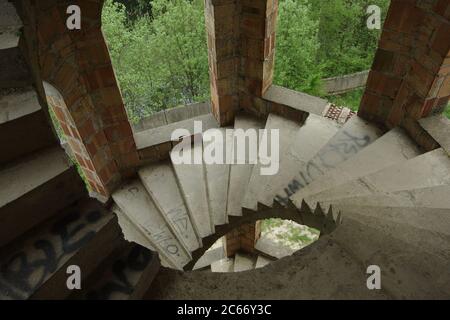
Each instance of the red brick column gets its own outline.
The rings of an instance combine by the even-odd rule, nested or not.
[[[226,125],[232,123],[236,110],[243,108],[258,114],[266,114],[267,103],[262,98],[263,94],[272,84],[274,63],[276,22],[278,11],[278,0],[205,0],[205,10],[210,72],[211,94],[213,112],[220,125]]]
[[[392,0],[373,65],[369,77],[366,90],[360,106],[359,116],[394,127],[406,121],[415,120],[434,114],[440,113],[445,109],[450,97],[450,2],[446,0],[420,1],[410,1]]]
[[[233,122],[235,113],[238,108],[239,102],[237,88],[237,73],[239,62],[239,54],[238,50],[239,38],[239,7],[236,0],[205,0],[205,17],[207,34],[209,63],[211,98],[213,113],[220,125],[227,125]]]
[[[68,30],[66,26],[66,10],[71,1],[49,1],[36,2],[31,9],[35,12],[41,71],[43,79],[55,87],[65,101],[52,101],[65,113],[57,113],[64,129],[67,124],[69,136],[76,154],[84,155],[80,163],[93,188],[96,192],[107,198],[123,178],[133,173],[138,161],[138,156],[131,130],[110,59],[108,50],[101,29],[101,12],[103,1],[83,0],[75,2],[81,7],[81,30]],[[82,152],[78,152],[76,145],[82,148]]]
[[[261,222],[257,221],[256,223],[246,224],[239,227],[235,229],[229,233],[225,236],[225,250],[227,257],[232,257],[240,250],[250,253],[254,253],[255,249],[255,245],[261,234]]]
[[[241,48],[240,81],[239,88],[243,95],[248,95],[260,98],[263,94],[272,84],[274,69],[275,43],[275,38],[276,24],[278,12],[278,0],[249,0],[241,2],[241,18],[240,25],[241,33],[240,38]]]

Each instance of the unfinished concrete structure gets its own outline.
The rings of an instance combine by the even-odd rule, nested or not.
[[[77,0],[83,14],[81,30],[67,30],[65,23],[69,1],[0,0],[0,142],[0,297],[4,299],[97,298],[106,299],[165,298],[191,299],[288,298],[355,298],[359,299],[450,298],[450,158],[449,121],[441,115],[450,97],[450,0],[408,1],[392,0],[360,111],[343,126],[327,119],[327,101],[272,85],[278,0],[205,0],[205,8],[211,84],[211,102],[164,111],[142,121],[133,131],[129,124],[101,29],[102,0]],[[321,230],[321,238],[307,248],[258,270],[226,274],[187,272],[215,240],[239,226],[269,217],[282,217]],[[177,165],[171,164],[172,130],[179,127],[193,131],[193,120],[203,120],[203,129],[222,127],[280,129],[280,172],[274,176],[261,176],[258,165]],[[93,198],[88,195],[82,181],[60,144],[49,119],[48,107],[53,108],[73,153],[86,177]],[[83,291],[70,291],[66,285],[68,265],[78,265],[82,270]],[[382,290],[368,290],[366,270],[372,264],[382,269]]]

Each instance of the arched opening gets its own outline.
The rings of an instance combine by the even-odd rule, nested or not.
[[[182,105],[209,101],[209,89],[208,59],[203,1],[199,0],[190,1],[176,0],[171,1],[161,0],[155,0],[150,3],[138,2],[134,5],[115,0],[107,0],[104,5],[102,16],[102,28],[111,54],[111,58],[120,87],[129,119],[134,124],[141,122],[147,117],[160,111]]]
[[[59,114],[59,118],[68,120],[61,129],[66,136],[70,136],[79,142],[70,144],[73,154],[81,155],[77,160],[92,191],[97,194],[97,198],[106,200],[122,179],[133,175],[135,167],[139,161],[132,132],[123,105],[122,97],[118,88],[115,75],[111,65],[110,56],[101,29],[101,15],[103,2],[79,1],[79,5],[82,13],[82,20],[81,30],[67,30],[66,24],[68,3],[63,2],[46,5],[37,2],[34,7],[36,18],[37,49],[39,52],[40,78],[55,87],[58,94],[53,95],[56,100],[51,102],[63,102],[65,114]]]
[[[277,30],[275,69],[274,84],[298,91],[325,98],[335,105],[357,111],[363,94],[369,70],[372,64],[381,30],[390,2],[389,0],[377,0],[369,2],[362,0],[353,1],[339,0],[334,1],[322,0],[280,0]]]

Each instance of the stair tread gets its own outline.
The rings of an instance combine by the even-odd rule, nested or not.
[[[182,245],[170,229],[159,211],[148,194],[145,188],[140,181],[136,180],[124,185],[112,195],[113,199],[120,208],[138,228],[143,231],[145,235],[152,244],[152,248],[158,249],[158,252],[180,269],[190,261],[190,255]]]
[[[271,145],[272,139],[272,130],[278,130],[279,143],[276,147],[280,159],[273,159],[274,161],[278,161],[278,170],[281,165],[284,165],[283,160],[296,134],[300,127],[300,124],[296,122],[271,113],[267,120],[265,128],[266,132],[265,137],[261,138],[259,142],[260,145],[259,150],[265,149],[268,153],[267,156],[273,156],[270,149],[274,147]],[[245,195],[242,206],[249,209],[257,210],[258,200],[265,186],[274,180],[274,175],[263,175],[261,169],[267,167],[267,163],[261,164],[266,159],[261,159],[253,166],[251,175]]]
[[[256,263],[255,269],[263,268],[264,267],[272,262],[273,261],[263,256],[259,255],[258,256]]]
[[[42,294],[46,297],[59,294],[68,296],[70,293],[66,286],[65,280],[58,281],[67,277],[64,265],[84,263],[82,276],[90,270],[98,261],[94,258],[89,259],[85,257],[94,254],[97,259],[101,259],[104,254],[108,254],[109,246],[113,247],[112,240],[120,236],[120,232],[113,224],[113,215],[108,212],[95,200],[89,199],[74,206],[62,210],[58,216],[40,226],[2,251],[0,258],[1,263],[0,272],[0,298],[5,299],[26,299],[31,297],[36,298]],[[90,250],[99,250],[99,241],[102,249],[100,252],[90,252]],[[111,230],[106,233],[101,232],[106,229]],[[91,248],[96,241],[95,248]]]
[[[233,151],[234,157],[234,163],[230,169],[230,174],[228,194],[227,205],[227,216],[242,216],[242,204],[252,171],[254,165],[249,163],[248,154],[251,147],[257,148],[257,146],[250,146],[246,143],[246,155],[240,155]],[[253,129],[257,130],[264,128],[264,124],[262,120],[246,114],[240,113],[235,118],[234,132],[239,129],[246,131],[249,129]],[[233,139],[233,143],[232,148],[235,149],[237,144],[237,139]],[[245,162],[245,164],[237,164],[237,161]],[[258,130],[256,136],[258,139]]]
[[[419,120],[419,124],[435,139],[446,152],[450,155],[450,135],[449,133],[450,121],[445,115],[441,114],[441,115],[432,116],[432,117],[423,118]]]
[[[125,240],[141,245],[141,246],[150,250],[154,252],[157,252],[156,248],[153,243],[149,241],[145,234],[143,230],[138,228],[124,212],[115,204],[112,209],[118,218],[118,222],[120,226]],[[172,264],[163,256],[159,256],[161,263],[164,267],[172,267],[176,268],[176,266]]]
[[[224,249],[221,245],[220,247],[210,250],[206,251],[204,255],[198,260],[193,269],[194,270],[202,269],[210,266],[215,262],[220,260],[224,258],[225,254]]]
[[[296,192],[323,175],[343,162],[347,160],[372,143],[382,135],[382,130],[373,125],[356,116],[351,118],[307,163],[304,167],[300,168],[299,173],[300,180],[295,181],[295,190]],[[277,196],[277,201],[282,204],[286,204],[288,198],[293,195],[285,193]]]
[[[15,9],[13,4],[5,0],[1,0],[0,3],[0,50],[9,48],[14,47],[18,45],[19,37],[19,31],[22,26],[22,23]]]
[[[446,153],[443,149],[437,149],[416,157],[388,167],[379,171],[313,195],[304,199],[312,207],[314,202],[326,200],[333,200],[343,198],[367,195],[380,192],[388,193],[392,192],[431,187],[450,184],[450,160]]]
[[[409,225],[415,228],[436,232],[450,237],[450,209],[415,207],[406,208],[404,207],[379,207],[361,206],[349,205],[347,206],[340,206],[339,209],[345,213],[353,213],[362,214],[371,217],[379,217],[387,221],[392,221],[393,223]]]
[[[209,155],[208,148],[213,148],[217,150],[222,150],[224,156],[231,153],[232,147],[231,143],[225,143],[225,145],[218,139],[214,139],[215,133],[210,137],[203,135],[204,157],[206,172],[206,179],[208,191],[209,206],[214,224],[216,226],[228,223],[228,218],[226,209],[230,174],[230,164],[228,164],[225,158],[223,160],[220,164],[215,163],[210,165],[205,159],[208,153]],[[219,130],[221,134],[227,141],[231,141],[233,132],[231,128],[220,128]]]
[[[214,225],[210,212],[207,191],[205,171],[205,167],[203,163],[202,145],[201,141],[197,141],[192,145],[188,145],[181,142],[178,146],[184,144],[182,147],[182,151],[173,149],[171,153],[171,158],[174,170],[176,175],[179,188],[183,196],[195,229],[200,238],[204,238],[214,233],[215,232]],[[175,160],[179,151],[187,154],[191,156],[192,164],[186,163],[182,163],[178,164]],[[196,165],[194,162],[196,158],[198,160]]]
[[[328,208],[331,204],[336,210],[343,206],[353,205],[358,206],[381,207],[400,207],[411,208],[418,207],[442,209],[450,209],[450,197],[447,196],[450,194],[450,186],[445,185],[435,187],[393,192],[389,194],[382,193],[344,198],[326,201],[327,200],[320,201],[320,205],[324,209]]]
[[[140,298],[146,291],[151,284],[152,280],[155,276],[159,268],[159,262],[156,254],[139,245],[130,244],[121,254],[113,259],[107,269],[103,271],[101,276],[93,285],[88,288],[82,298],[90,300],[124,300]]]
[[[299,191],[292,199],[295,200],[307,197],[343,184],[354,179],[376,172],[395,164],[407,160],[422,154],[418,147],[406,134],[401,128],[395,128],[378,139],[373,143],[359,152],[353,157],[337,166],[336,168],[330,171],[323,177],[315,180]]]
[[[0,50],[0,70],[3,70],[0,74],[0,88],[12,88],[27,87],[33,84],[33,77],[31,76],[29,68],[23,56],[21,49],[18,46]]]
[[[253,257],[247,254],[241,253],[237,253],[235,254],[234,265],[234,272],[241,272],[250,270],[254,269],[255,265],[255,262]]]
[[[211,271],[217,273],[223,273],[234,272],[234,258],[225,258],[220,260],[219,260],[212,263],[211,266]]]
[[[194,132],[194,121],[202,121],[202,130],[203,132],[211,128],[217,128],[218,126],[217,122],[211,113],[206,115],[202,115],[182,121],[171,123],[167,125],[155,128],[153,128],[141,131],[134,134],[136,145],[138,149],[143,149],[164,143],[173,141],[172,135],[175,130],[181,129],[185,129],[190,135],[199,134],[202,132]]]
[[[188,211],[178,187],[175,174],[169,162],[165,161],[156,164],[147,166],[139,170],[139,175],[142,182],[160,211],[171,225],[172,229],[179,237],[178,237],[186,246],[191,252],[201,247],[201,243],[197,237],[191,222]]]
[[[62,173],[70,168],[71,166],[63,149],[59,147],[46,149],[35,153],[27,157],[25,157],[8,166],[3,168],[0,172],[0,191],[8,190],[0,194],[0,208],[10,203]]]
[[[9,121],[12,121],[35,112],[41,110],[37,95],[35,91],[32,87],[27,87],[23,88],[11,89],[6,89],[0,90],[0,125]]]
[[[285,155],[280,155],[280,162],[279,171],[267,185],[263,186],[261,191],[259,192],[258,201],[268,206],[272,206],[275,197],[283,198],[284,196],[293,194],[297,189],[297,183],[301,178],[299,175],[299,168],[303,168],[306,164],[338,131],[340,127],[334,122],[320,116],[310,114],[305,123],[303,124],[292,138],[292,144]]]

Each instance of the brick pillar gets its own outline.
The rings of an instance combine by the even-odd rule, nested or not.
[[[67,136],[70,144],[93,190],[103,197],[108,198],[111,192],[119,185],[122,178],[132,175],[139,160],[133,136],[113,69],[106,43],[101,30],[101,13],[103,0],[80,0],[76,2],[81,7],[81,30],[68,30],[66,26],[67,8],[72,2],[63,0],[59,1],[52,0],[39,2],[24,1],[26,9],[33,13],[37,30],[36,41],[38,45],[40,70],[43,79],[57,89],[60,95],[59,99],[49,99]]]
[[[210,82],[212,110],[215,117],[222,126],[233,123],[235,113],[238,108],[239,101],[237,89],[237,73],[239,61],[238,45],[239,43],[239,7],[236,0],[205,0],[205,17],[207,34]]]
[[[246,224],[239,227],[235,229],[229,233],[225,236],[225,250],[227,257],[231,257],[235,255],[236,252],[241,250],[250,253],[255,253],[255,245],[261,234],[261,225],[260,221],[255,222],[257,223]]]
[[[257,114],[267,114],[267,104],[262,98],[265,91],[271,86],[274,72],[275,33],[278,10],[278,0],[205,0],[205,11],[208,42],[208,51],[210,71],[211,95],[213,113],[221,125],[226,125],[232,123],[236,110],[242,108]]]
[[[371,71],[369,76],[365,93],[361,103],[359,115],[367,119],[379,122],[391,127],[442,112],[448,103],[450,96],[450,5],[449,0],[417,1],[392,0]]]
[[[240,27],[241,31],[240,40],[241,47],[240,80],[239,90],[245,95],[249,95],[260,98],[264,93],[272,84],[274,69],[275,41],[276,22],[278,13],[278,0],[250,0],[241,2],[241,18]]]

